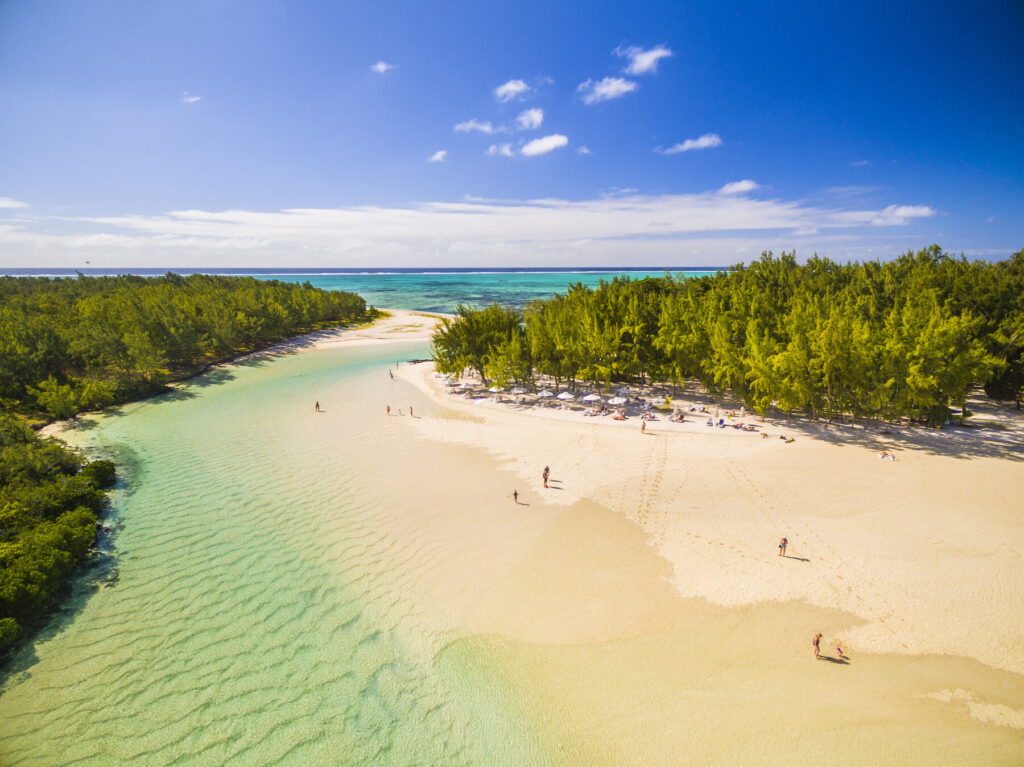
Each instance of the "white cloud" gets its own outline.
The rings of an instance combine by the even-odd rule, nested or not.
[[[589,105],[617,98],[635,90],[638,86],[634,82],[618,77],[606,77],[599,81],[587,80],[578,86],[577,93],[582,93],[582,99],[584,103]]]
[[[438,150],[426,161],[429,163],[437,163],[444,162],[447,157],[447,150]]]
[[[535,156],[548,153],[558,148],[568,145],[568,138],[560,134],[553,134],[528,142],[521,150],[521,154],[525,156]]]
[[[651,195],[619,190],[595,199],[484,200],[474,199],[383,207],[360,205],[328,209],[174,211],[157,215],[128,215],[82,218],[39,217],[3,219],[0,223],[0,248],[6,267],[37,266],[42,256],[50,266],[74,266],[90,258],[96,266],[173,266],[192,269],[213,263],[223,266],[278,266],[285,262],[311,266],[362,266],[385,263],[392,266],[577,265],[618,265],[642,262],[672,265],[729,264],[740,247],[749,253],[798,247],[803,256],[815,252],[835,259],[892,257],[920,245],[921,233],[898,234],[898,227],[937,212],[925,205],[893,205],[881,210],[864,207],[821,206],[798,200],[761,199],[715,192]]]
[[[719,189],[719,194],[731,195],[732,194],[739,194],[755,190],[759,188],[759,184],[749,179],[745,179],[739,181],[727,183]]]
[[[522,97],[532,89],[521,79],[512,79],[494,89],[494,94],[497,99],[504,103]]]
[[[480,121],[474,118],[457,124],[453,127],[456,132],[467,132],[478,131],[487,134],[495,133],[495,129],[489,121]]]
[[[368,67],[373,71],[382,75],[390,71],[396,70],[400,65],[392,64],[381,60]]]
[[[723,142],[719,135],[712,133],[708,133],[703,135],[696,139],[688,139],[667,149],[663,149],[659,148],[654,150],[663,154],[671,155],[689,151],[706,149],[721,146]]]
[[[0,197],[0,209],[21,209],[30,207],[29,204],[7,197]]]
[[[576,149],[576,153],[582,155],[589,155],[593,153],[586,145],[582,145]]]
[[[889,205],[873,217],[870,222],[873,226],[889,226],[904,225],[908,223],[909,219],[931,217],[936,215],[936,211],[929,206]]]
[[[661,59],[673,56],[672,50],[663,45],[659,45],[646,51],[636,46],[630,46],[626,48],[618,47],[613,51],[617,56],[627,58],[629,62],[623,71],[631,75],[638,75],[656,72],[658,63]]]
[[[498,155],[508,157],[512,157],[515,153],[510,143],[504,143],[502,144],[493,144],[486,150],[486,154],[490,156],[494,156]]]
[[[197,95],[190,95],[188,91],[183,92],[182,102],[187,103],[195,103],[200,101],[202,97]]]
[[[871,166],[872,162],[868,160],[858,160],[850,163],[850,167],[864,167]]]
[[[515,123],[518,130],[527,130],[539,128],[543,122],[544,116],[543,110],[539,108],[532,108],[522,112],[516,119]]]

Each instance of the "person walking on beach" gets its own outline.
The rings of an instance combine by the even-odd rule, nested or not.
[[[788,545],[788,541],[786,537],[783,537],[780,542],[779,547],[779,556],[786,557],[786,550]]]
[[[410,405],[409,409],[410,411],[410,417],[414,417],[413,408],[414,407]]]
[[[390,415],[390,405],[386,405],[386,413],[389,417]]]
[[[316,401],[315,404],[315,412],[320,412],[320,406],[318,401]]]
[[[518,494],[517,490],[513,490],[513,496],[514,502],[517,506],[518,504]]]
[[[645,433],[646,431],[646,419],[642,419],[641,433]]]
[[[820,639],[823,635],[820,633],[816,633],[812,639],[813,653],[815,659],[819,658],[819,647]]]
[[[543,473],[543,483],[545,488],[548,488],[548,480],[550,471],[548,466],[545,466]]]
[[[393,372],[392,372],[390,368],[388,369],[390,379],[393,380],[394,378]]]
[[[841,660],[843,657],[843,652],[841,646],[841,644],[837,642],[836,647],[835,646],[837,658]]]

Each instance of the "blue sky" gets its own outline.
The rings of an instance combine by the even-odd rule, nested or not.
[[[1020,45],[1024,8],[1019,2],[960,3],[454,2],[61,2],[0,1],[0,266],[308,266],[721,265],[754,259],[764,248],[848,259],[888,258],[935,242],[973,257],[1000,258],[1024,247],[1024,62]]]

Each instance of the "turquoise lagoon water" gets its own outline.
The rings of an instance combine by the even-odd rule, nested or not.
[[[471,509],[483,502],[444,469],[458,464],[437,447],[438,466],[412,466],[419,447],[406,419],[386,418],[365,403],[388,396],[429,414],[432,406],[409,383],[385,381],[384,365],[425,352],[417,345],[321,350],[234,366],[201,379],[174,395],[133,405],[68,438],[94,454],[114,456],[123,474],[110,523],[115,527],[104,563],[80,578],[77,596],[50,630],[15,659],[0,700],[0,763],[7,765],[141,765],[534,764],[548,761],[526,711],[445,623],[430,615],[411,594],[435,561],[451,552],[451,543],[430,537],[440,510],[393,507],[387,491],[413,482],[422,498],[446,497],[451,505]],[[320,400],[324,413],[313,413],[313,399]]]
[[[121,480],[101,543],[103,552],[77,580],[73,597],[40,635],[7,665],[0,697],[0,765],[159,765],[538,764],[558,762],[536,723],[542,719],[485,657],[486,638],[468,638],[440,619],[421,592],[440,562],[473,558],[474,551],[461,551],[446,510],[483,508],[489,501],[457,474],[460,458],[443,445],[425,445],[396,418],[386,419],[366,403],[387,400],[429,415],[434,406],[404,381],[386,379],[382,368],[395,360],[427,356],[425,344],[313,351],[245,362],[197,379],[177,393],[125,407],[67,435],[71,443],[117,462]],[[372,303],[399,308],[450,311],[459,300],[521,302],[557,292],[576,279],[595,283],[609,274],[498,274],[494,275],[290,275],[325,287],[360,290]],[[508,539],[498,520],[473,521],[490,540]],[[391,496],[426,498],[422,508],[388,503]],[[423,454],[435,455],[436,463],[423,466]],[[313,413],[313,400],[322,402],[325,413]]]
[[[496,302],[521,307],[530,301],[565,292],[570,284],[581,283],[592,288],[619,275],[632,278],[663,277],[667,271],[650,271],[525,272],[378,274],[336,274],[302,275],[287,274],[271,277],[282,281],[303,282],[307,280],[315,286],[333,290],[346,290],[358,293],[371,305],[379,307],[452,313],[459,302],[480,305]],[[702,276],[715,273],[711,271],[668,272],[689,277]]]

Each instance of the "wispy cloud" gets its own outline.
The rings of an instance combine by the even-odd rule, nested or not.
[[[202,97],[197,95],[190,95],[188,91],[184,91],[182,98],[182,102],[192,104],[200,101]]]
[[[676,144],[666,149],[656,148],[655,151],[663,154],[670,155],[696,150],[699,150],[721,146],[724,143],[719,135],[712,133],[707,133],[695,139],[688,139],[682,142]]]
[[[529,85],[524,81],[520,79],[512,79],[494,89],[494,94],[497,99],[504,103],[525,96],[531,89]]]
[[[581,145],[576,149],[576,153],[582,155],[589,155],[593,152],[585,145]]]
[[[180,210],[157,215],[122,215],[84,218],[12,217],[0,220],[0,245],[6,266],[38,264],[42,252],[53,266],[79,264],[86,258],[100,265],[197,267],[214,263],[225,266],[274,266],[299,257],[304,265],[362,266],[373,263],[397,266],[530,264],[581,264],[631,263],[639,252],[656,262],[699,264],[728,263],[742,247],[749,253],[794,248],[842,259],[894,256],[919,243],[920,234],[898,234],[899,227],[937,215],[928,205],[891,205],[885,208],[820,206],[798,200],[758,199],[741,194],[704,193],[645,195],[624,192],[583,200],[464,200],[389,207],[359,206],[327,209],[241,210]]]
[[[889,205],[872,217],[870,223],[875,226],[898,226],[905,225],[912,219],[933,217],[937,213],[932,207],[919,205],[912,206],[904,205]]]
[[[497,156],[512,157],[516,154],[511,144],[509,143],[504,143],[500,144],[491,144],[486,151],[486,154],[490,156]]]
[[[520,113],[516,119],[515,123],[517,130],[527,130],[539,128],[543,122],[544,116],[543,110],[539,108],[531,108]]]
[[[30,204],[8,197],[0,197],[0,209],[21,209],[30,207]]]
[[[524,145],[521,150],[521,154],[525,156],[535,156],[545,154],[557,149],[568,145],[568,139],[565,135],[557,134],[554,134],[533,140]]]
[[[850,163],[850,167],[864,167],[871,166],[872,162],[868,160],[858,160]]]
[[[728,183],[719,188],[719,194],[731,195],[732,194],[740,194],[759,189],[760,185],[753,181],[748,179]]]
[[[645,50],[637,46],[618,47],[612,52],[618,56],[629,60],[623,71],[631,75],[639,75],[656,72],[659,60],[670,57],[674,54],[667,46],[659,45],[653,48]]]
[[[398,69],[400,65],[389,63],[381,60],[368,67],[375,73],[383,75],[390,71]]]
[[[585,104],[589,105],[621,97],[637,89],[636,83],[620,77],[606,77],[599,81],[586,80],[577,87],[577,93],[582,94],[581,98]]]
[[[495,130],[494,126],[488,121],[480,121],[474,118],[457,124],[453,127],[456,132],[467,132],[478,131],[487,134],[493,134]]]
[[[447,150],[442,150],[437,151],[427,159],[427,163],[438,163],[446,161],[447,155]]]

